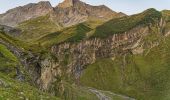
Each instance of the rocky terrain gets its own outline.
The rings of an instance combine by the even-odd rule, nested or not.
[[[52,9],[52,7],[50,3],[48,2],[41,1],[43,2],[39,2],[38,4],[33,4],[33,3],[23,6],[12,9],[3,14],[0,15],[0,24],[10,26],[16,26],[17,24],[30,19],[33,18],[34,18],[45,15],[51,11]]]
[[[5,13],[0,15],[0,24],[10,26],[16,26],[20,23],[30,19],[35,18],[48,14],[50,14],[50,19],[54,21],[57,24],[61,24],[61,26],[69,26],[77,24],[88,20],[88,18],[96,18],[103,19],[107,20],[112,18],[113,16],[118,17],[123,16],[126,14],[118,13],[117,13],[113,11],[107,7],[103,5],[104,6],[92,6],[84,3],[78,0],[65,0],[64,2],[59,4],[58,6],[54,7],[51,6],[50,2],[46,1],[42,1],[36,4],[32,3],[31,3],[27,5],[15,8],[10,10]]]
[[[170,10],[165,10],[160,12],[153,8],[148,9],[138,14],[127,16],[122,13],[118,13],[111,10],[107,7],[103,5],[99,6],[92,6],[79,0],[66,0],[53,8],[49,2],[41,2],[37,4],[30,4],[10,10],[4,14],[0,15],[0,27],[0,98],[12,100],[13,95],[16,95],[16,99],[37,100],[41,99],[46,100],[98,100],[168,100],[170,97],[169,92],[170,88],[169,84],[170,68],[169,70],[170,43],[169,39],[170,27]],[[10,16],[16,16],[14,18]]]
[[[80,1],[81,0],[65,0],[64,2],[59,4],[58,6],[54,8],[54,10],[51,15],[53,20],[54,19],[57,22],[61,23],[63,27],[64,26],[69,26],[74,25],[78,23],[84,22],[90,19],[95,19],[108,20],[114,17],[120,17],[125,16],[125,14],[119,13],[113,11],[107,7],[103,5],[99,6],[92,6]]]

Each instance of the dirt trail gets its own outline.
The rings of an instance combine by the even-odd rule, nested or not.
[[[89,91],[95,94],[99,99],[100,100],[114,100],[112,98],[106,95],[107,94],[118,97],[122,98],[122,100],[136,100],[136,99],[128,97],[129,96],[125,96],[120,94],[116,94],[109,91],[103,91],[92,88],[89,88]]]

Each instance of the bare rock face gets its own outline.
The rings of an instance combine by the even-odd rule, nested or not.
[[[75,2],[79,2],[79,0],[65,0],[65,1],[59,4],[58,7],[65,8],[69,7],[74,6]]]
[[[107,7],[103,5],[99,6],[92,6],[83,2],[79,0],[65,0],[65,1],[61,3],[56,7],[53,8],[50,3],[51,2],[46,1],[42,1],[36,4],[37,3],[31,3],[27,5],[15,8],[10,10],[3,14],[0,14],[0,24],[13,27],[20,23],[24,21],[49,14],[50,15],[50,19],[54,21],[54,22],[58,24],[58,22],[61,26],[66,27],[80,23],[86,21],[90,19],[94,19],[105,20],[103,21],[113,18],[125,16],[125,14],[119,13],[113,11]]]
[[[113,11],[107,7],[103,5],[99,6],[92,6],[83,2],[79,0],[65,0],[65,1],[61,3],[56,7],[53,8],[50,3],[51,2],[46,1],[42,1],[36,4],[37,3],[31,3],[27,5],[15,8],[10,10],[3,14],[0,14],[0,24],[13,27],[20,23],[24,21],[42,16],[48,14],[50,15],[50,19],[56,23],[59,24],[64,27],[68,27],[79,23],[84,22],[90,19],[94,20],[101,20],[106,21],[110,19],[119,17],[126,16],[126,15],[122,13],[118,13]]]
[[[17,36],[21,34],[21,30],[20,30],[16,28],[11,27],[3,25],[0,25],[0,31],[3,31],[8,34],[16,37]]]
[[[52,52],[57,56],[55,57],[59,58],[59,62],[62,62],[63,59],[65,59],[65,55],[68,54],[67,59],[69,59],[69,63],[66,65],[68,69],[67,70],[67,74],[70,73],[70,74],[74,73],[75,77],[78,78],[81,74],[81,72],[84,68],[85,70],[86,65],[91,64],[95,62],[97,58],[108,58],[115,57],[118,55],[122,55],[128,52],[130,52],[134,50],[138,53],[143,53],[142,49],[140,52],[139,51],[137,52],[138,47],[141,47],[141,50],[142,48],[141,44],[142,40],[141,39],[143,35],[149,34],[149,29],[146,27],[136,27],[131,30],[121,34],[115,34],[105,39],[96,38],[88,40],[86,40],[76,44],[69,43],[65,43],[58,45],[52,47]]]
[[[27,5],[20,7],[15,8],[10,10],[5,13],[0,15],[0,24],[10,26],[16,26],[17,24],[26,20],[28,20],[32,18],[34,18],[45,15],[48,13],[49,13],[50,10],[52,10],[52,7],[50,3],[51,2],[43,1],[36,4],[32,3],[31,3]]]
[[[105,20],[103,21],[108,20],[114,17],[121,17],[126,15],[119,13],[113,11],[107,7],[103,5],[99,6],[92,6],[83,2],[79,0],[65,0],[65,1],[61,3],[56,7],[54,9],[51,13],[51,17],[55,22],[59,22],[62,26],[66,27],[80,23],[86,21],[90,19],[96,19],[103,20]]]

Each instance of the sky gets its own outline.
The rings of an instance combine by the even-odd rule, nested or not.
[[[107,6],[113,10],[113,11],[126,13],[126,14],[130,15],[134,14],[139,13],[149,8],[156,8],[158,10],[162,10],[167,9],[167,10],[169,9],[170,11],[170,0],[80,0],[83,1],[89,4],[94,5],[103,5],[103,4]],[[44,1],[42,0],[0,0],[1,4],[0,2],[0,13],[3,13],[10,9],[12,9],[12,8],[25,5],[29,3],[35,3],[40,1]],[[62,0],[47,0],[45,1],[50,1],[53,6],[55,6],[59,4],[57,3],[64,1]]]

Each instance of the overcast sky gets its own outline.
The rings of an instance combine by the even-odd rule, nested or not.
[[[170,0],[81,0],[89,4],[94,5],[101,5],[103,4],[107,6],[113,10],[113,11],[122,12],[123,12],[130,15],[131,14],[133,14],[141,12],[146,9],[151,8],[156,8],[158,10],[169,9],[170,11]],[[10,9],[18,6],[22,6],[29,3],[35,3],[41,1],[39,0],[0,0],[1,4],[0,2],[0,13],[4,13],[6,11]],[[58,3],[64,1],[62,0],[48,0],[46,1],[50,1],[53,6],[56,6]]]

